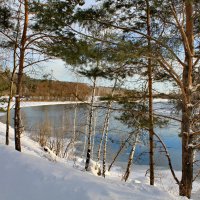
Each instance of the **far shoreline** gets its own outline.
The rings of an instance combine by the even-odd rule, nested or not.
[[[87,104],[90,102],[86,101],[21,101],[21,103],[20,108],[35,107],[39,106],[54,105],[62,105],[79,104]],[[0,104],[0,109],[5,110],[5,112],[0,111],[0,116],[4,116],[6,113],[6,106],[7,106],[5,102],[4,104]],[[170,99],[155,98],[153,101],[156,103],[161,102],[168,102]],[[14,107],[14,103],[12,100],[11,105],[11,109],[15,108]],[[106,101],[97,101],[99,102],[94,102],[97,103],[104,102]]]

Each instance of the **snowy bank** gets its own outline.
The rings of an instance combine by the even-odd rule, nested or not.
[[[0,123],[0,169],[0,199],[5,200],[41,200],[53,200],[57,199],[62,200],[66,199],[73,200],[115,200],[121,199],[126,200],[139,200],[143,199],[154,200],[161,200],[177,199],[167,192],[156,187],[149,186],[141,181],[129,181],[129,183],[121,182],[119,177],[115,176],[107,178],[97,177],[91,174],[72,167],[72,163],[64,161],[64,159],[55,158],[50,162],[44,150],[39,146],[39,144],[33,141],[25,135],[22,138],[22,154],[14,150],[13,131],[11,127],[11,141],[9,147],[3,145],[5,141],[5,124]]]
[[[73,168],[61,163],[49,162],[46,160],[15,151],[10,147],[0,146],[0,186],[0,199],[5,200],[53,200],[57,199],[62,200],[104,200],[139,200],[143,199],[154,200],[164,200],[175,199],[166,192],[154,187],[142,184],[130,183],[125,183],[118,181],[109,180],[103,178],[99,178]]]
[[[5,139],[5,124],[0,122],[0,178],[0,199],[5,200],[50,200],[61,199],[78,200],[119,200],[142,200],[140,199],[149,200],[160,200],[187,199],[185,198],[178,197],[178,187],[174,182],[169,171],[168,170],[156,171],[156,187],[150,186],[148,177],[145,177],[146,168],[142,168],[141,166],[133,166],[133,171],[127,184],[121,181],[122,172],[115,167],[112,169],[110,176],[106,176],[106,179],[101,177],[97,177],[88,172],[82,171],[84,168],[84,160],[78,157],[75,166],[73,161],[66,161],[65,159],[61,159],[52,154],[47,154],[39,144],[30,139],[25,132],[22,138],[22,153],[16,152],[14,149],[14,131],[12,127],[10,130],[10,147],[4,147]],[[23,102],[23,107],[45,105],[60,104],[61,102]],[[195,181],[193,199],[195,200],[200,199],[200,184]]]
[[[21,108],[26,107],[40,106],[49,105],[56,105],[71,104],[77,104],[86,103],[88,102],[78,101],[57,101],[53,102],[55,101],[51,102],[53,101],[48,102],[38,101],[39,102],[35,101],[21,101],[20,106],[21,104]],[[6,109],[7,105],[7,103],[1,103],[0,106],[0,108]],[[12,100],[11,104],[11,108],[14,107],[14,103]]]

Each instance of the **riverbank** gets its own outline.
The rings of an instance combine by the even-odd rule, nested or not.
[[[70,104],[76,104],[87,103],[89,102],[77,101],[63,101],[57,102],[51,101],[47,102],[49,101],[21,101],[21,104],[20,104],[22,108],[25,107],[43,106],[46,105],[55,105]],[[6,110],[7,104],[8,103],[1,103],[0,106],[0,108],[4,109],[5,110]],[[11,108],[14,107],[14,103],[12,100],[11,104]]]
[[[20,106],[21,104],[21,108],[28,107],[44,106],[47,105],[59,105],[76,104],[86,104],[91,102],[85,101],[21,101]],[[4,115],[6,111],[7,105],[7,103],[5,103],[1,102],[0,105],[0,116]],[[166,102],[170,101],[168,99],[164,99],[158,98],[159,99],[154,99],[155,104],[156,103],[162,102]],[[11,109],[14,108],[15,101],[11,101],[11,106],[10,104]],[[101,101],[102,103],[106,101]],[[95,103],[99,103],[101,102],[97,102]]]
[[[21,101],[21,107],[31,107],[36,106],[53,105],[57,105],[61,104],[59,105],[66,104],[76,104],[89,103],[91,102],[85,101]],[[154,99],[154,102],[167,102],[170,100],[166,99],[156,98],[158,99]],[[1,102],[0,105],[0,109],[4,109],[5,111],[7,104],[8,103],[5,103]],[[11,104],[11,109],[14,105],[14,101],[12,101]],[[104,102],[106,101],[102,101],[100,102]],[[98,101],[97,103],[99,103]]]

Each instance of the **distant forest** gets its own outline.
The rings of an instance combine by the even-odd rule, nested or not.
[[[90,85],[85,83],[73,82],[66,82],[54,80],[44,79],[36,79],[24,74],[23,79],[22,97],[24,97],[26,101],[27,100],[46,101],[73,101],[77,100],[82,101],[86,101],[91,95],[92,89]],[[11,75],[10,71],[6,70],[0,69],[0,94],[1,96],[5,96],[9,94],[9,82]],[[108,96],[112,89],[113,88],[105,87],[97,87],[95,96],[99,96],[104,97]],[[122,89],[118,91],[118,94],[122,94],[125,90]],[[13,91],[15,95],[16,89],[16,87],[13,87]]]
[[[89,84],[76,82],[65,82],[56,80],[42,79],[36,79],[24,74],[23,81],[22,93],[22,97],[26,100],[37,101],[76,101],[74,100],[81,101],[87,101],[90,96],[91,96],[92,88]],[[11,74],[10,74],[9,70],[0,69],[0,96],[7,96],[9,93],[9,82]],[[145,94],[138,91],[128,90],[123,88],[119,88],[116,92],[116,100],[121,101],[129,96],[129,98],[141,98]],[[104,87],[100,86],[96,88],[96,96],[100,96],[103,100],[109,98],[109,94],[112,92],[112,87]],[[158,93],[153,95],[155,98],[172,99],[178,98],[179,94],[170,94]],[[16,91],[16,87],[13,87],[14,95]]]

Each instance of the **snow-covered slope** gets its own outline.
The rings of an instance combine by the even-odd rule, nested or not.
[[[69,199],[70,200],[118,200],[116,199],[125,200],[140,200],[144,199],[153,200],[163,200],[176,199],[166,192],[143,183],[136,183],[132,181],[128,183],[121,182],[119,178],[117,181],[116,177],[105,179],[101,177],[97,177],[91,174],[72,167],[71,163],[57,158],[56,161],[50,161],[41,147],[35,142],[26,136],[22,136],[22,154],[14,150],[13,135],[13,130],[11,127],[11,142],[9,147],[4,145],[5,137],[5,125],[0,122],[0,200],[56,200],[54,199],[63,200]]]
[[[52,200],[67,200],[65,199],[74,200],[119,200],[140,200],[144,199],[153,200],[165,200],[174,199],[169,194],[154,187],[141,184],[127,184],[122,182],[109,180],[97,177],[70,167],[64,164],[55,162],[50,162],[41,158],[40,158],[15,151],[11,147],[7,147],[0,145],[0,200]]]

